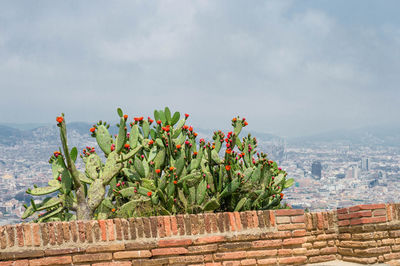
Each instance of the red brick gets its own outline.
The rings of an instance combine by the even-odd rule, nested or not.
[[[363,217],[371,217],[372,215],[372,214],[371,210],[366,210],[368,211],[357,212],[346,214],[338,214],[338,216],[337,216],[339,220],[349,219]]]
[[[108,241],[114,241],[115,239],[114,229],[114,225],[113,220],[109,219],[107,220],[106,221],[107,225]]]
[[[275,215],[274,211],[269,211],[270,223],[271,227],[275,227]]]
[[[158,246],[161,247],[165,247],[182,246],[188,246],[192,244],[194,242],[190,239],[169,239],[167,240],[159,240],[158,242]]]
[[[157,228],[158,224],[157,217],[153,216],[151,217],[150,218],[150,224],[151,230],[151,234],[153,238],[157,238],[158,237],[157,232]],[[175,221],[177,221],[177,219],[174,215]],[[131,232],[132,234],[132,230],[131,228]],[[176,227],[179,228],[179,227],[180,226]]]
[[[297,257],[291,257],[283,258],[279,258],[279,263],[282,264],[303,264],[307,261],[307,257],[305,256],[301,256]]]
[[[71,234],[72,236],[72,240],[75,242],[79,241],[78,240],[77,225],[75,221],[71,221],[70,223],[69,221]],[[43,235],[43,230],[42,233]]]
[[[300,245],[306,242],[305,239],[306,238],[293,238],[289,239],[285,239],[284,238],[283,243],[284,247],[286,245]]]
[[[125,250],[140,250],[157,248],[158,246],[156,241],[154,240],[150,240],[145,241],[141,241],[127,242],[125,244]]]
[[[258,259],[257,262],[258,265],[277,265],[277,259],[275,258],[269,258],[267,259]]]
[[[125,245],[122,243],[112,243],[105,245],[99,245],[89,246],[86,250],[87,253],[100,253],[110,251],[118,251],[125,250]]]
[[[147,217],[142,217],[143,227],[144,237],[147,238],[151,238],[151,228],[150,219]]]
[[[113,253],[114,259],[123,259],[140,258],[148,258],[152,257],[152,252],[151,252],[148,250],[139,250],[135,251],[122,251]]]
[[[237,231],[236,226],[235,218],[233,213],[231,212],[228,213],[229,217],[230,227],[230,231]]]
[[[79,238],[80,242],[84,243],[85,241],[85,235],[86,231],[85,229],[85,225],[84,221],[77,221],[78,226]],[[112,220],[111,221],[112,223]]]
[[[309,259],[309,263],[314,263],[325,262],[329,261],[336,260],[336,256],[334,255],[323,255],[325,256],[321,256],[311,257]]]
[[[173,248],[162,248],[152,249],[151,251],[153,256],[172,255],[177,255],[184,254],[188,253],[188,250],[186,248],[180,247],[177,247]]]
[[[273,239],[286,238],[290,238],[292,235],[291,231],[277,231],[279,232],[274,232],[262,233],[260,236],[261,239]]]
[[[338,221],[338,226],[346,226],[350,225],[350,221],[348,220],[341,220],[343,221]]]
[[[348,208],[343,208],[341,209],[337,209],[336,213],[337,212],[339,214],[344,214],[348,213]]]
[[[353,206],[349,208],[349,212],[355,212],[361,210],[361,207],[360,209],[359,205],[355,206]]]
[[[180,236],[185,235],[185,225],[184,216],[182,215],[178,215],[176,216],[177,220],[178,227],[179,233]]]
[[[135,222],[135,218],[130,218],[128,219],[130,235],[130,239],[133,240],[137,239],[136,228]],[[151,217],[151,221],[153,218],[157,219],[157,217]],[[156,228],[157,230],[157,225]]]
[[[302,215],[304,214],[304,210],[302,209],[281,209],[279,210],[275,210],[274,212],[276,216],[289,216]]]
[[[319,229],[323,229],[324,225],[323,220],[323,214],[321,213],[316,213],[317,219],[317,228]]]
[[[170,217],[168,216],[164,216],[165,236],[168,237],[172,235],[171,230],[171,224]]]
[[[386,222],[386,218],[385,216],[381,217],[383,216],[379,217],[375,217],[365,218],[354,219],[350,220],[350,225],[365,224],[371,223],[375,223]]]
[[[55,265],[59,265],[72,264],[72,261],[71,256],[62,256],[60,257],[48,257],[37,259],[35,259],[29,260],[29,265],[32,266],[36,266]]]
[[[201,237],[197,239],[194,240],[194,244],[206,244],[210,243],[225,242],[226,240],[225,236],[204,236],[206,237]]]
[[[104,220],[99,220],[98,222],[100,227],[101,235],[101,240],[103,241],[107,241],[107,233],[106,229],[107,229],[106,225],[106,221]]]
[[[278,239],[276,240],[264,240],[256,241],[252,242],[252,246],[255,248],[272,247],[281,247],[282,245],[282,240]]]
[[[101,261],[108,261],[112,260],[112,254],[110,253],[98,253],[94,254],[90,254],[74,255],[73,258],[73,262],[76,263],[86,262]]]
[[[239,212],[234,212],[234,216],[236,224],[236,227],[238,231],[241,231],[242,230],[242,226]]]
[[[135,227],[137,230],[137,238],[143,238],[144,236],[144,229],[143,218],[141,217],[136,217],[134,221]],[[162,219],[163,219],[163,217],[159,217]]]
[[[246,251],[237,251],[233,252],[217,253],[214,254],[214,259],[218,261],[225,260],[230,260],[241,259],[246,258]]]
[[[23,228],[25,240],[25,246],[32,246],[32,233],[30,224],[23,224]]]
[[[15,226],[7,225],[6,228],[8,239],[8,245],[9,247],[13,247],[15,243]]]
[[[176,216],[172,216],[170,217],[171,223],[171,231],[173,235],[178,235],[178,229]]]
[[[52,256],[57,256],[70,254],[79,253],[85,252],[85,248],[79,247],[81,248],[77,247],[79,248],[63,248],[49,249],[45,249],[44,251],[44,255],[45,257]]]

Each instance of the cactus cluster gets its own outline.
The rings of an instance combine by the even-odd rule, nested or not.
[[[75,165],[78,154],[76,147],[69,150],[64,115],[57,117],[63,151],[56,151],[50,159],[52,166],[53,178],[47,187],[28,189],[27,193],[34,195],[43,195],[58,192],[56,197],[48,197],[39,204],[35,204],[33,199],[23,215],[23,219],[44,210],[35,221],[40,222],[46,221],[102,219],[117,217],[129,217],[222,211],[236,211],[281,208],[282,191],[293,184],[293,179],[286,179],[286,172],[277,166],[276,162],[267,159],[267,154],[256,152],[257,142],[250,134],[242,139],[238,138],[242,128],[247,125],[247,121],[238,117],[232,119],[233,130],[226,135],[220,131],[214,132],[212,142],[206,142],[203,138],[196,142],[197,134],[192,127],[186,124],[189,115],[185,114],[182,118],[179,112],[172,114],[169,108],[154,111],[154,120],[150,118],[136,117],[127,126],[128,118],[119,108],[118,113],[120,118],[118,135],[113,136],[108,132],[109,125],[101,121],[89,129],[107,159],[104,164],[94,148],[86,147],[80,156],[85,164],[85,173],[78,171]]]

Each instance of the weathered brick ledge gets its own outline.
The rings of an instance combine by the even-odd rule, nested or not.
[[[185,215],[91,221],[55,222],[39,224],[29,223],[0,226],[0,265],[169,265],[269,265],[302,264],[330,261],[336,259],[367,264],[400,260],[400,204],[373,204],[371,205],[360,205],[328,212],[306,213],[302,210],[253,211],[226,213],[211,213],[195,215]]]

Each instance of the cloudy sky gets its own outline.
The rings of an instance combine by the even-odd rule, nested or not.
[[[273,133],[285,136],[299,136],[336,129],[361,127],[367,125],[400,124],[400,30],[399,1],[340,0],[268,1],[220,1],[216,0],[186,1],[1,1],[0,6],[0,123],[53,123],[59,113],[64,112],[68,121],[82,121],[115,120],[118,106],[131,116],[147,116],[166,106],[191,115],[191,123],[197,128],[227,128],[232,117],[238,115],[246,117],[249,122],[249,130]]]

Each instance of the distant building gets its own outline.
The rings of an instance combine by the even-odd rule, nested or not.
[[[322,174],[321,175],[322,170],[322,166],[320,161],[315,161],[312,163],[312,167],[311,172],[313,177],[319,179],[321,178]]]
[[[361,163],[361,170],[364,171],[369,171],[369,159],[367,158],[362,158]]]

